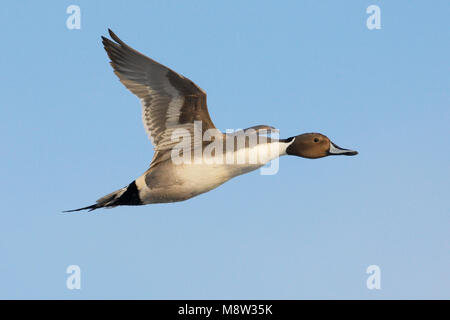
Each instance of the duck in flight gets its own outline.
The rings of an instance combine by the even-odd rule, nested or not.
[[[102,42],[111,61],[110,63],[119,79],[129,90],[139,98],[142,106],[142,117],[145,129],[154,147],[155,151],[150,167],[146,172],[127,186],[98,199],[95,204],[66,212],[85,210],[91,211],[100,208],[110,208],[123,205],[129,206],[183,201],[214,189],[234,177],[257,169],[279,156],[288,155],[314,159],[334,155],[356,156],[356,151],[340,148],[321,133],[307,133],[284,139],[269,138],[262,134],[275,128],[265,125],[255,126],[242,131],[244,135],[243,144],[235,143],[240,135],[223,134],[214,125],[208,112],[205,92],[192,81],[135,50],[123,42],[119,37],[109,30],[112,40],[102,36]],[[209,133],[210,139],[191,139],[199,132],[201,137]],[[260,152],[269,148],[272,152]],[[256,157],[258,161],[248,161]]]

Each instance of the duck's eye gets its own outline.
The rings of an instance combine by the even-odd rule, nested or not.
[[[314,138],[314,142],[316,143],[320,141],[319,140],[318,138]]]

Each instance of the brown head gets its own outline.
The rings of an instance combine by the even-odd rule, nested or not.
[[[289,138],[294,140],[288,147],[285,152],[289,155],[293,155],[313,159],[324,157],[331,155],[344,155],[351,156],[356,155],[359,153],[356,151],[341,148],[329,140],[329,138],[319,133],[308,133]]]

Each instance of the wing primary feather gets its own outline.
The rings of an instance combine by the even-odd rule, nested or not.
[[[142,107],[142,117],[146,131],[156,151],[169,150],[175,142],[171,140],[171,134],[175,129],[182,128],[193,132],[194,121],[202,120],[202,131],[215,127],[209,115],[206,100],[206,93],[192,81],[167,67],[133,49],[120,39],[112,30],[108,29],[111,40],[103,36],[101,37],[104,48],[110,60],[111,66],[121,82],[134,94],[140,99]]]

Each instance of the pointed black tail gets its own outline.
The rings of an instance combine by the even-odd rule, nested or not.
[[[131,184],[126,187],[122,188],[103,197],[97,200],[96,203],[90,206],[80,208],[71,210],[63,211],[64,213],[85,210],[93,211],[99,208],[112,208],[121,205],[141,205],[142,203],[139,197],[139,193],[135,182],[134,180]]]
[[[64,213],[74,212],[83,210],[87,210],[92,211],[101,207],[97,205],[99,204],[95,204],[93,205],[81,208],[69,210],[61,211]]]

